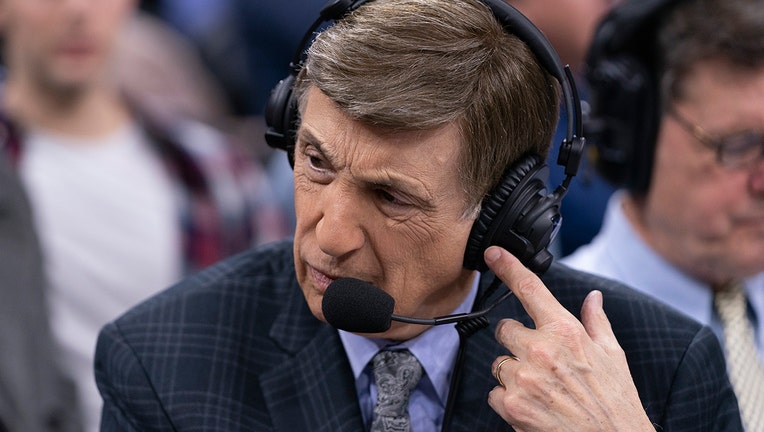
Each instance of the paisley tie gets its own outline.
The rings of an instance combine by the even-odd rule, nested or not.
[[[377,398],[371,430],[373,432],[410,432],[411,428],[408,405],[410,395],[422,376],[423,370],[421,365],[413,354],[407,350],[400,351],[379,351],[372,360],[373,370],[377,388]]]

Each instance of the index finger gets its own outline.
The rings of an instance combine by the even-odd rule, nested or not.
[[[572,316],[554,297],[538,276],[528,269],[514,256],[501,247],[491,246],[484,252],[484,258],[490,269],[512,290],[536,325],[538,327],[567,315]]]

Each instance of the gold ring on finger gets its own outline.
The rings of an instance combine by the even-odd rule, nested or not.
[[[497,365],[495,372],[495,377],[501,387],[505,387],[500,374],[501,368],[506,361],[512,360],[519,361],[517,357],[513,356],[509,356],[505,358]]]

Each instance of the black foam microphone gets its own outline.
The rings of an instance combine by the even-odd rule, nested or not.
[[[395,300],[388,293],[364,281],[353,278],[339,278],[331,283],[327,288],[322,301],[322,308],[323,314],[328,323],[334,327],[346,331],[360,333],[380,333],[389,329],[393,320],[406,323],[424,325],[439,325],[459,322],[482,317],[507,298],[511,296],[512,292],[508,291],[488,307],[476,312],[455,314],[432,318],[414,318],[401,316],[393,314]]]
[[[339,278],[332,282],[325,291],[322,303],[322,310],[325,318],[333,327],[351,332],[368,333],[377,333],[386,331],[390,327],[394,306],[394,300],[390,295],[378,288],[366,282],[352,278]]]

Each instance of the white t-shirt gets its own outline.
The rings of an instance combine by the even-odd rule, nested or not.
[[[25,138],[25,148],[20,164],[20,175],[28,191],[46,262],[45,266],[50,284],[48,299],[53,333],[64,349],[63,363],[77,382],[85,415],[86,431],[98,431],[102,401],[95,385],[93,365],[96,338],[101,327],[140,301],[181,278],[182,260],[179,206],[173,184],[159,158],[151,149],[147,138],[139,127],[131,125],[108,136],[97,139],[85,139],[56,135],[41,131],[31,131]]]

